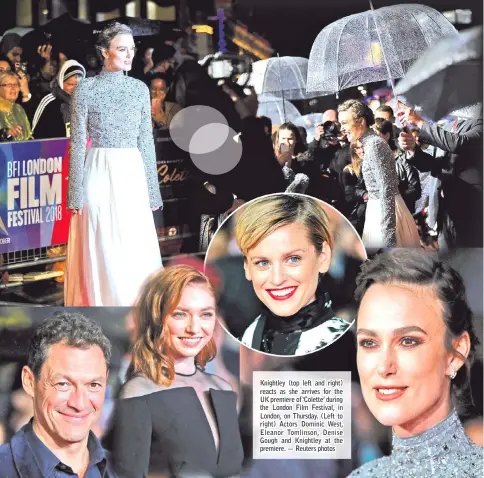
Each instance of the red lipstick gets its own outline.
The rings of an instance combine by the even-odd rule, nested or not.
[[[297,289],[297,286],[291,286],[293,287],[288,287],[276,289],[266,289],[266,291],[270,296],[273,299],[278,301],[282,301],[290,299],[295,293]]]
[[[407,387],[389,386],[378,386],[374,388],[377,399],[384,401],[389,401],[394,400],[402,396],[405,391]]]

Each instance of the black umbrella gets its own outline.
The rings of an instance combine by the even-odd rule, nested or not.
[[[404,96],[409,103],[420,106],[425,115],[435,120],[439,120],[454,110],[468,107],[482,101],[482,26],[472,28],[455,36],[444,39],[429,48],[416,62],[397,86],[396,93]]]
[[[51,44],[53,48],[53,56],[62,51],[69,58],[73,58],[77,59],[82,58],[85,52],[89,50],[93,43],[93,37],[91,25],[75,19],[67,13],[52,20],[46,24],[30,32],[23,37],[21,44],[24,51],[24,58],[30,63],[36,63],[40,62],[37,50],[40,45]]]

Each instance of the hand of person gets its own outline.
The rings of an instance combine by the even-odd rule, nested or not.
[[[66,61],[68,60],[67,56],[63,53],[61,52],[60,51],[58,56],[59,58],[59,70],[65,62]]]
[[[144,60],[144,71],[146,75],[150,70],[154,68],[154,64],[151,56],[147,57],[145,55]]]
[[[15,137],[19,136],[22,132],[23,130],[21,126],[19,125],[15,125],[8,129],[7,134],[9,136]]]
[[[157,207],[152,207],[151,209],[153,212],[159,210],[160,208],[160,206],[155,206]]]
[[[37,52],[46,62],[49,62],[51,60],[52,46],[53,45],[42,45],[38,47]]]
[[[153,117],[161,113],[161,101],[155,98],[151,100],[151,112]]]
[[[368,200],[368,192],[365,192],[362,197],[364,202],[367,202]]]
[[[73,215],[77,215],[82,216],[82,209],[73,209],[72,212]]]
[[[399,135],[398,140],[399,147],[405,151],[414,151],[416,146],[416,142],[415,138],[411,133],[407,133],[402,131]]]
[[[321,125],[317,125],[316,128],[315,133],[315,137],[316,141],[319,141],[321,137],[321,136],[324,132],[324,127]]]
[[[164,73],[167,69],[167,67],[166,62],[161,62],[163,63],[159,63],[153,70],[153,72],[158,73]]]
[[[22,97],[26,97],[30,94],[28,77],[27,76],[23,71],[19,71],[18,70],[17,75],[19,77],[20,91]]]
[[[276,156],[280,164],[285,164],[283,165],[290,168],[292,164],[292,154],[290,151],[286,151],[282,152],[281,151],[279,148],[276,152]]]
[[[421,128],[423,124],[423,120],[419,114],[412,108],[399,101],[398,104],[397,116],[401,124],[409,123]]]
[[[242,98],[238,95],[227,85],[223,85],[222,88],[225,93],[229,95],[234,103],[235,108],[242,120],[248,117],[256,117],[259,104],[257,96],[253,87],[250,87],[251,93],[247,97]]]
[[[214,194],[216,194],[216,187],[212,184],[207,181],[202,185],[211,193]]]
[[[245,201],[241,199],[234,199],[233,203],[231,207],[231,208],[226,211],[226,214],[229,214],[233,212],[245,203]]]

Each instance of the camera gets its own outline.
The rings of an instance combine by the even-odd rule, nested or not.
[[[17,73],[21,71],[22,73],[27,74],[27,63],[25,62],[16,62],[15,65],[15,70]]]
[[[340,135],[341,133],[339,124],[336,122],[331,121],[327,121],[321,125],[317,125],[319,126],[323,126],[324,133],[320,137],[326,140],[332,140],[337,139]]]
[[[219,53],[208,55],[203,59],[198,62],[206,68],[209,75],[212,79],[216,80],[219,86],[226,85],[235,92],[238,96],[243,97],[250,94],[250,90],[247,86],[252,70],[252,61],[247,55],[239,55],[227,53]],[[246,77],[245,82],[241,85],[237,80],[243,75]]]
[[[245,73],[250,75],[252,68],[252,61],[247,55],[239,55],[227,53],[217,53],[212,55],[207,55],[204,59],[200,61],[201,65],[207,68],[208,73],[210,77],[216,80],[230,80],[235,82],[236,78]]]

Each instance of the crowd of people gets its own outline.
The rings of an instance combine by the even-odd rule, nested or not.
[[[77,313],[63,312],[47,319],[31,334],[29,347],[20,352],[21,371],[16,378],[25,420],[8,420],[9,442],[0,447],[0,469],[10,477],[60,475],[120,477],[157,476],[275,476],[283,466],[280,476],[361,476],[482,476],[482,448],[472,441],[463,429],[461,408],[473,416],[482,415],[482,405],[471,402],[477,374],[470,372],[479,344],[463,278],[445,261],[418,248],[482,246],[482,119],[459,118],[437,126],[399,101],[395,111],[385,104],[373,111],[362,99],[349,99],[322,113],[314,140],[308,143],[306,130],[289,122],[274,126],[268,117],[257,117],[258,99],[254,90],[243,93],[229,80],[221,87],[182,43],[145,45],[137,53],[131,28],[115,22],[102,30],[96,49],[98,60],[69,58],[51,45],[39,45],[37,64],[25,64],[19,35],[5,34],[0,45],[0,140],[4,142],[70,136],[68,207],[72,212],[67,253],[65,306],[131,306],[132,321],[117,376],[109,375],[113,355],[110,342],[98,323]],[[324,460],[303,470],[303,460],[271,462],[272,473],[264,474],[265,460],[252,460],[253,416],[250,380],[237,389],[223,354],[224,337],[216,322],[225,318],[231,283],[208,267],[162,262],[153,213],[163,208],[153,137],[168,131],[179,111],[194,106],[208,106],[220,112],[242,143],[241,159],[231,171],[216,176],[197,168],[188,151],[179,151],[190,171],[189,216],[183,218],[191,232],[183,253],[202,250],[222,217],[236,210],[234,236],[241,253],[237,272],[248,280],[262,312],[248,315],[239,335],[242,360],[251,347],[259,358],[240,362],[248,375],[263,365],[274,371],[347,370],[360,383],[361,393],[353,393],[353,457],[351,461]],[[346,223],[337,211],[349,218],[369,253],[357,278],[343,283],[357,303],[343,306],[348,319],[337,316],[324,278],[331,270],[333,287],[359,266],[363,257],[343,257],[329,218],[333,214]],[[393,451],[384,459],[374,434],[373,420],[392,429]],[[279,363],[281,356],[300,356],[297,361]],[[139,252],[129,269],[125,267],[135,250]],[[236,286],[231,294],[247,299]]]
[[[373,111],[361,100],[350,100],[322,113],[321,123],[317,125],[314,140],[308,144],[306,130],[289,122],[274,126],[268,117],[256,117],[257,99],[255,95],[241,97],[228,87],[220,88],[190,52],[183,38],[174,44],[146,44],[133,55],[130,75],[144,82],[150,90],[153,132],[166,131],[175,115],[183,108],[196,105],[212,106],[223,114],[229,126],[242,133],[243,156],[237,167],[230,172],[216,177],[192,168],[191,218],[184,218],[194,238],[186,242],[181,252],[196,252],[207,244],[213,231],[201,229],[201,218],[224,216],[245,202],[264,194],[284,191],[305,193],[329,203],[345,215],[362,236],[366,247],[375,248],[395,246],[437,247],[480,246],[482,242],[482,119],[459,119],[442,126],[426,122],[412,109],[398,102],[397,116],[390,106],[382,105]],[[11,141],[70,136],[70,101],[73,90],[80,81],[98,74],[96,63],[86,57],[85,65],[60,53],[54,56],[51,44],[38,47],[39,60],[34,71],[22,61],[21,37],[9,32],[3,38],[0,48],[0,141]],[[215,220],[213,230],[220,223]]]

